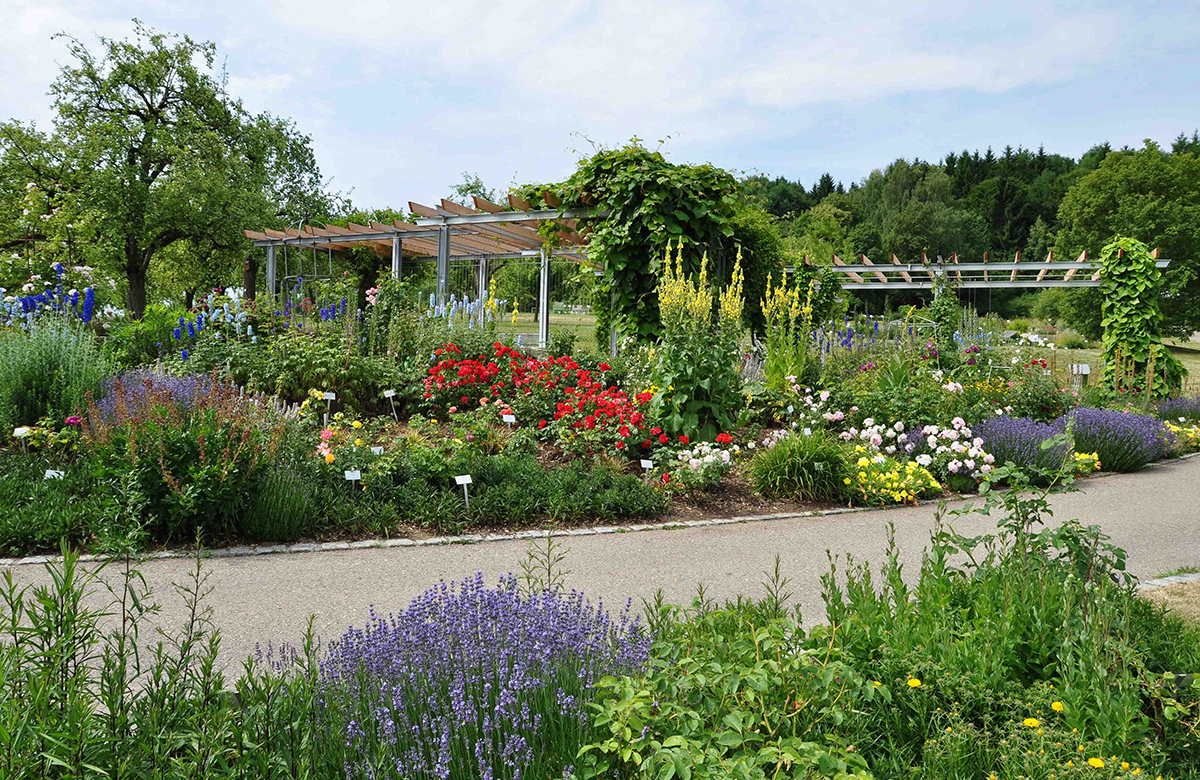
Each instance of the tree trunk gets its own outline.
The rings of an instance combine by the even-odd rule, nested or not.
[[[243,268],[244,272],[243,281],[243,297],[247,300],[256,300],[256,286],[258,267],[259,265],[256,253],[252,252],[247,255]]]
[[[189,288],[185,294],[185,309],[189,310],[193,309],[196,290],[195,288]]]
[[[129,264],[126,268],[126,274],[128,286],[127,299],[127,307],[129,312],[135,320],[142,320],[146,307],[146,290],[147,272],[138,265]]]

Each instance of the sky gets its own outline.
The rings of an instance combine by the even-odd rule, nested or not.
[[[676,162],[711,163],[737,172],[781,175],[811,185],[825,170],[848,184],[899,157],[938,160],[950,151],[1022,145],[1076,157],[1098,142],[1137,146],[1147,137],[1165,144],[1200,125],[1200,31],[1193,2],[963,2],[959,0],[836,2],[673,2],[669,0],[563,0],[536,4],[367,0],[179,3],[0,0],[0,14],[9,30],[0,53],[0,116],[50,125],[53,116],[47,89],[69,57],[59,31],[95,46],[100,36],[127,37],[135,18],[152,27],[215,43],[232,92],[251,110],[289,117],[310,136],[324,177],[359,207],[406,207],[408,200],[433,203],[470,171],[501,192],[514,184],[562,180],[581,156],[638,137]]]

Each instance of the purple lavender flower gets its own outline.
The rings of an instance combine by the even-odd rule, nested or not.
[[[1073,432],[1076,451],[1086,453],[1098,453],[1103,470],[1125,472],[1139,470],[1152,461],[1160,459],[1166,455],[1173,439],[1162,421],[1146,415],[1094,408],[1080,407],[1061,418],[1054,424],[1064,431],[1069,418],[1074,420]]]
[[[103,418],[110,420],[115,418],[118,403],[123,399],[125,405],[132,411],[138,410],[147,403],[152,395],[169,394],[171,400],[184,409],[191,410],[197,398],[208,391],[211,384],[210,378],[200,375],[176,376],[145,368],[122,372],[117,376],[104,382],[97,406]]]
[[[1011,462],[1024,470],[1033,469],[1051,471],[1057,470],[1066,456],[1065,445],[1042,450],[1041,443],[1061,433],[1062,429],[1056,425],[1019,417],[997,416],[983,420],[972,428],[975,435],[984,438],[984,450],[994,456],[997,464]]]
[[[614,621],[601,605],[592,606],[579,592],[556,589],[533,595],[522,594],[513,575],[502,578],[496,588],[486,587],[481,573],[461,583],[442,584],[417,597],[405,611],[383,617],[372,610],[366,628],[351,628],[331,646],[319,670],[326,715],[341,723],[348,749],[347,778],[371,778],[373,765],[384,756],[398,776],[417,778],[549,777],[571,762],[589,727],[585,704],[592,699],[590,686],[604,675],[636,672],[648,662],[651,638],[630,615],[630,604]]]
[[[1157,405],[1157,411],[1159,418],[1172,422],[1177,422],[1183,417],[1185,422],[1200,423],[1200,395],[1191,397],[1181,397],[1164,400]]]

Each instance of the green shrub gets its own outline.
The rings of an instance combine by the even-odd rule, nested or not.
[[[94,404],[90,405],[81,438],[99,480],[116,484],[132,480],[145,501],[144,512],[149,531],[162,540],[192,540],[200,530],[221,540],[236,532],[236,522],[247,496],[252,495],[264,467],[269,463],[282,435],[281,423],[270,413],[241,397],[235,388],[214,381],[186,405],[178,403],[169,390],[148,389],[141,403],[128,404],[122,395],[111,413],[105,414]]]
[[[33,424],[42,417],[49,417],[60,422],[66,417],[79,412],[85,407],[88,393],[98,393],[103,380],[112,375],[112,367],[98,346],[91,332],[82,326],[46,318],[34,321],[29,331],[15,329],[0,332],[0,428],[5,435],[17,426]]]
[[[183,308],[149,305],[141,321],[128,318],[115,320],[106,334],[103,344],[105,353],[111,356],[120,368],[133,368],[154,362],[164,355],[175,350],[176,344],[173,338],[173,330],[178,324],[178,319],[188,314]]]
[[[814,432],[809,435],[794,433],[786,435],[769,448],[760,448],[749,463],[748,470],[749,479],[755,490],[766,497],[822,501],[838,501],[846,495],[846,480],[852,477],[846,447],[822,432]]]
[[[573,355],[576,349],[577,333],[574,329],[568,328],[561,328],[551,331],[549,341],[547,347],[547,353],[552,357],[566,356]]]
[[[303,537],[312,535],[319,520],[313,485],[303,477],[273,464],[259,482],[241,514],[240,530],[249,540],[284,542],[293,542]]]
[[[97,537],[105,537],[115,512],[115,503],[97,483],[86,464],[66,465],[51,462],[39,456],[10,452],[0,456],[0,554],[17,555],[55,549],[63,539],[75,544],[92,541]],[[48,468],[63,471],[63,479],[45,479],[45,473]]]

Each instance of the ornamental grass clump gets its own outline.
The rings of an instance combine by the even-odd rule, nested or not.
[[[787,432],[773,441],[773,446],[760,448],[748,465],[747,476],[756,491],[767,497],[839,502],[848,494],[852,473],[849,462],[848,448],[820,431],[807,433]]]
[[[1097,453],[1103,470],[1129,472],[1141,469],[1148,463],[1166,457],[1172,446],[1171,434],[1161,421],[1146,415],[1085,407],[1076,410],[1058,420],[1056,424],[1060,431],[1066,429],[1068,421],[1073,421],[1073,432],[1076,452]]]
[[[626,607],[615,619],[577,592],[556,588],[525,594],[511,574],[488,588],[481,574],[460,583],[443,584],[418,596],[406,610],[385,617],[372,612],[366,628],[353,628],[331,646],[320,668],[329,722],[342,730],[348,749],[345,770],[347,778],[546,778],[566,776],[590,730],[585,705],[592,699],[591,686],[607,675],[641,672],[648,660],[651,638]]]

